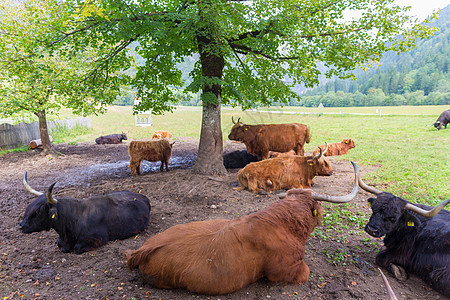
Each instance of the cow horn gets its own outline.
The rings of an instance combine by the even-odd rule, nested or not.
[[[237,121],[234,121],[234,119],[232,115],[232,120],[233,124],[236,124],[240,122],[240,116]]]
[[[24,187],[25,187],[27,191],[28,191],[32,194],[38,196],[42,195],[44,193],[40,192],[39,192],[35,190],[28,184],[27,179],[27,172],[26,170],[24,176],[23,181]]]
[[[334,203],[346,203],[352,200],[356,195],[358,191],[358,184],[359,170],[357,166],[354,162],[351,162],[353,166],[355,172],[355,176],[354,185],[352,190],[350,194],[343,196],[336,196],[322,195],[314,193],[312,193],[313,200],[314,199],[320,201],[322,201]]]
[[[54,183],[50,185],[48,189],[46,194],[48,203],[54,205],[58,204],[57,203],[57,199],[53,198],[51,194],[54,186],[56,183],[55,181]]]
[[[389,296],[390,300],[398,300],[398,299],[395,294],[388,281],[388,280],[379,267],[378,270],[380,273],[387,289]]]
[[[429,210],[425,210],[417,206],[410,203],[406,204],[405,209],[415,212],[425,217],[431,218],[441,211],[444,207],[450,203],[450,199],[447,199],[439,204],[439,205],[428,211]]]
[[[323,154],[324,153],[321,147],[318,147],[320,152],[320,153],[313,156],[313,159],[319,159]],[[328,146],[326,142],[326,150],[328,150]]]
[[[360,176],[358,176],[358,182],[360,187],[366,191],[377,195],[378,194],[379,194],[383,192],[375,188],[370,186],[363,182]]]
[[[325,155],[326,151],[327,153],[328,147],[328,145],[325,141],[325,148],[323,152],[323,155]]]

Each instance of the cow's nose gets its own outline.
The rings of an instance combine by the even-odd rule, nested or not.
[[[379,232],[377,228],[372,227],[372,226],[368,224],[366,225],[364,230],[369,234],[375,237],[378,237],[379,236]]]

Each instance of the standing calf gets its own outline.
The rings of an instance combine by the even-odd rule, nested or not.
[[[132,141],[129,145],[128,152],[130,156],[130,162],[129,167],[133,176],[136,171],[139,176],[141,173],[141,162],[145,160],[153,162],[161,161],[160,169],[162,172],[165,164],[166,171],[169,171],[168,164],[169,164],[169,160],[172,154],[172,149],[174,142],[170,143],[167,139],[160,139],[162,140],[142,141]]]
[[[314,228],[320,224],[322,219],[322,208],[319,201],[342,203],[350,201],[357,194],[358,184],[355,176],[354,188],[349,195],[338,197],[318,195],[309,190],[295,189],[288,191],[285,198],[258,212],[231,220],[223,219],[195,222],[173,226],[165,231],[150,238],[137,250],[127,250],[125,254],[127,259],[127,266],[130,271],[138,268],[144,279],[153,286],[159,288],[184,288],[197,293],[214,295],[231,293],[255,282],[265,275],[270,281],[302,284],[308,280],[310,270],[304,261],[306,242]],[[354,164],[355,173],[358,169]]]

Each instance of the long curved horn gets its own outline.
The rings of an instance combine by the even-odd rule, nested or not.
[[[321,147],[318,147],[320,152],[320,153],[313,156],[313,159],[318,159],[323,155],[323,151]],[[328,146],[325,147],[328,149]]]
[[[314,199],[320,201],[322,201],[334,203],[346,203],[351,201],[356,195],[358,191],[358,184],[359,170],[357,166],[354,162],[351,162],[353,166],[355,172],[355,176],[354,185],[352,190],[350,194],[343,196],[336,196],[322,195],[314,193],[312,193],[313,200]]]
[[[40,192],[39,192],[35,190],[28,184],[27,179],[27,172],[26,170],[24,176],[23,180],[23,184],[27,191],[28,191],[32,194],[38,196],[42,195],[44,193]]]
[[[234,117],[232,115],[232,123],[235,124],[237,123],[234,121]]]
[[[328,147],[328,145],[325,141],[325,146],[326,146],[323,152],[323,155],[325,155],[326,151],[327,153]]]
[[[417,206],[410,203],[406,204],[405,209],[415,212],[425,217],[431,218],[441,211],[444,207],[450,203],[450,199],[447,199],[432,209],[428,211],[421,208]]]
[[[366,191],[377,195],[381,193],[383,192],[373,187],[369,186],[363,182],[360,176],[358,176],[358,182],[360,187]]]
[[[55,181],[54,183],[50,185],[48,189],[46,194],[48,203],[54,205],[58,204],[57,203],[57,199],[53,198],[51,194],[53,188],[56,183]]]
[[[380,273],[387,289],[390,300],[398,300],[398,299],[395,294],[388,281],[388,280],[379,267],[378,270]]]

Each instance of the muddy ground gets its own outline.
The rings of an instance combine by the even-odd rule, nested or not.
[[[4,299],[389,299],[381,277],[374,265],[374,256],[382,247],[382,241],[368,236],[362,229],[370,214],[366,201],[368,194],[360,192],[350,206],[350,213],[341,212],[339,206],[324,204],[326,217],[323,224],[309,240],[306,252],[306,261],[311,271],[310,279],[303,285],[271,283],[265,278],[232,294],[217,296],[198,295],[185,290],[170,290],[156,289],[147,285],[135,274],[126,270],[123,252],[127,249],[138,249],[146,239],[176,224],[218,218],[235,218],[261,209],[278,200],[277,195],[256,195],[246,191],[238,191],[231,189],[237,181],[237,170],[232,170],[219,181],[192,172],[192,166],[195,162],[198,141],[190,138],[178,138],[173,151],[169,172],[159,172],[159,163],[144,162],[143,175],[132,177],[127,167],[128,161],[127,144],[113,145],[97,145],[93,142],[84,142],[77,145],[60,144],[55,146],[62,155],[55,159],[41,156],[38,150],[0,156],[0,296]],[[23,189],[22,176],[27,169],[29,184],[39,191],[45,191],[52,182],[57,182],[54,191],[56,197],[71,196],[81,198],[123,189],[145,194],[151,201],[151,223],[144,232],[133,238],[111,242],[100,248],[84,254],[62,253],[56,245],[57,235],[53,230],[30,234],[22,234],[18,228],[26,207],[35,197]],[[353,177],[351,164],[345,159],[330,158],[336,174],[329,177],[316,177],[313,189],[318,192],[336,195],[348,193],[351,189]],[[401,283],[384,270],[399,299],[446,299],[442,295],[432,290],[415,276]],[[244,149],[243,145],[225,141],[225,152]],[[335,228],[328,225],[331,218],[338,218],[340,225]],[[374,167],[360,167],[362,174],[374,171]]]

